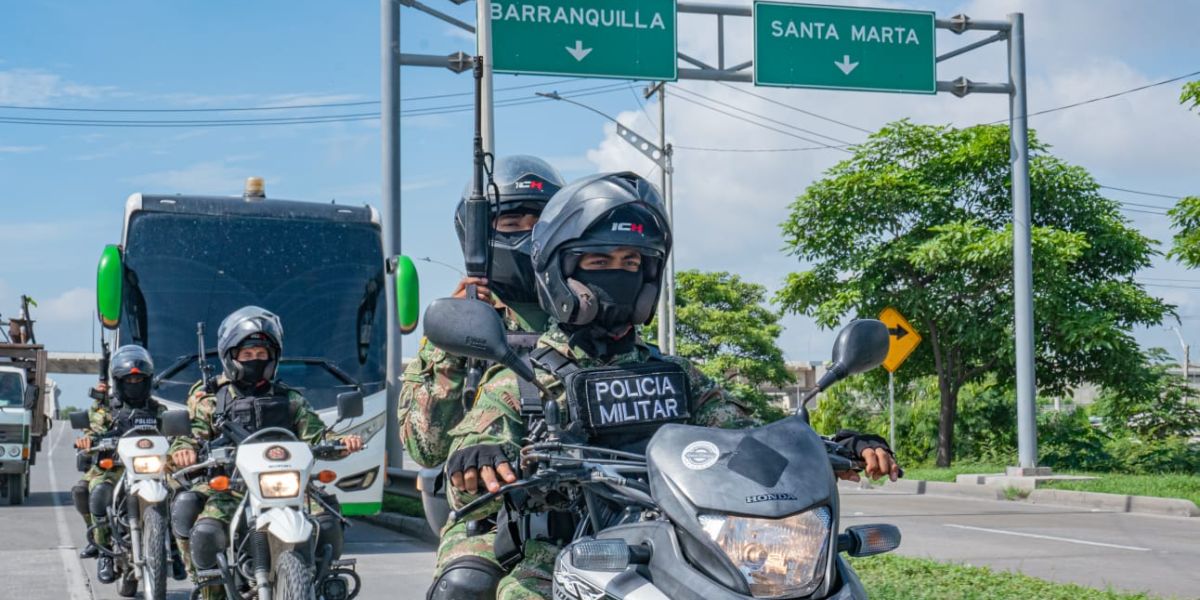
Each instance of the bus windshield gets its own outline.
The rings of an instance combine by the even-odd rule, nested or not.
[[[191,386],[200,379],[196,323],[204,322],[207,362],[219,373],[221,360],[215,354],[217,328],[224,316],[245,305],[258,305],[278,314],[283,324],[283,358],[278,379],[302,393],[317,411],[335,406],[337,394],[359,384],[366,395],[383,387],[386,349],[386,310],[384,268],[379,227],[371,223],[247,216],[225,216],[144,212],[134,214],[127,229],[125,252],[126,277],[121,326],[121,342],[146,346],[163,378],[155,392],[162,400],[183,403]]]

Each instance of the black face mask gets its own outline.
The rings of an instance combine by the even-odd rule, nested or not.
[[[121,402],[126,405],[136,408],[144,407],[147,403],[151,396],[152,382],[149,378],[144,378],[138,382],[131,382],[125,379],[118,379],[115,384],[117,395]]]
[[[643,283],[643,277],[640,271],[628,271],[620,269],[590,270],[578,269],[572,278],[584,284],[595,293],[599,304],[598,312],[592,324],[608,332],[611,337],[623,337],[634,325],[632,321],[635,303]]]
[[[239,384],[239,387],[249,388],[253,388],[258,386],[267,379],[269,374],[273,375],[274,360],[270,359],[260,359],[258,360],[239,361],[241,368],[241,376],[235,383]]]
[[[495,232],[492,246],[491,269],[489,277],[489,286],[504,303],[537,303],[536,280],[529,249],[531,237],[531,231],[519,232]]]

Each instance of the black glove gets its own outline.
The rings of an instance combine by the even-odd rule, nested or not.
[[[884,438],[878,435],[859,432],[851,430],[840,430],[832,437],[832,441],[852,451],[856,457],[861,458],[865,450],[874,448],[884,450],[894,457],[894,454]]]
[[[510,462],[502,447],[495,444],[479,444],[460,449],[451,455],[446,463],[446,473],[451,475],[455,473],[464,472],[473,468],[478,470],[484,467],[494,467],[499,463]]]

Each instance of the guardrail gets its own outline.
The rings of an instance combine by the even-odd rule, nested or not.
[[[385,492],[416,499],[421,499],[421,494],[417,487],[418,471],[399,468],[388,467],[386,471],[388,477],[385,488]]]

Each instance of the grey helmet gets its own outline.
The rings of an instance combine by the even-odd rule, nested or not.
[[[141,346],[129,344],[118,347],[110,358],[109,367],[109,376],[114,385],[115,397],[117,401],[140,409],[149,401],[152,388],[152,380],[155,372],[153,362],[149,353]],[[129,380],[130,375],[142,375],[142,380],[136,383]]]
[[[619,247],[634,247],[642,253],[642,284],[635,301],[632,316],[633,324],[646,324],[653,318],[663,278],[663,264],[671,249],[672,237],[661,196],[651,183],[631,171],[592,175],[576,181],[560,190],[547,205],[532,232],[532,255],[541,307],[561,324],[584,325],[595,320],[599,306],[595,296],[587,286],[573,278],[582,255],[588,252],[607,252]]]
[[[521,211],[538,215],[555,193],[566,184],[556,169],[542,159],[527,155],[513,155],[496,159],[493,171],[493,179],[496,185],[495,198],[488,194],[491,204],[490,217],[494,219],[501,214]],[[529,232],[493,232],[490,241],[489,285],[503,301],[510,303],[535,303],[537,298],[530,265]],[[471,193],[471,183],[469,182],[455,212],[455,230],[465,251],[465,237],[466,201]]]
[[[270,353],[272,363],[263,374],[265,380],[269,381],[274,379],[279,361],[282,355],[282,342],[283,330],[279,317],[266,309],[251,305],[238,309],[226,317],[221,323],[217,332],[218,343],[217,349],[225,375],[231,381],[241,381],[245,373],[244,367],[236,358],[237,348],[250,343],[267,347]]]

